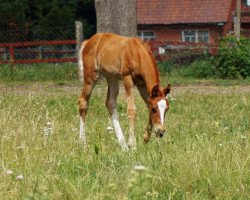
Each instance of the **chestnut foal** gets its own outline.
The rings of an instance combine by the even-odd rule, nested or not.
[[[81,47],[80,54],[81,63],[84,67],[83,70],[84,78],[83,89],[79,101],[80,125],[80,137],[86,148],[85,123],[86,115],[88,107],[88,102],[94,87],[101,74],[106,78],[108,85],[108,92],[106,102],[106,106],[111,117],[111,121],[113,126],[119,143],[123,150],[128,150],[128,147],[132,148],[136,148],[136,139],[134,134],[136,113],[135,101],[132,87],[137,86],[138,89],[141,96],[147,105],[149,110],[149,122],[144,134],[144,141],[148,143],[153,128],[157,137],[161,137],[165,134],[164,123],[164,119],[166,112],[169,108],[169,103],[167,97],[171,88],[170,83],[166,88],[162,89],[160,86],[159,75],[155,59],[148,45],[138,38],[134,38],[124,37],[109,33],[99,33],[90,38],[89,40],[84,42]],[[119,122],[119,115],[116,108],[117,102],[117,98],[119,91],[119,80],[123,80],[127,98],[127,110],[129,122],[129,135],[128,143],[127,145]]]

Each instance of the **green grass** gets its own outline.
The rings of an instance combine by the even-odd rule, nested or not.
[[[138,147],[136,151],[122,152],[116,140],[114,133],[105,129],[111,124],[104,104],[106,95],[101,88],[93,92],[87,117],[87,136],[89,148],[84,150],[78,140],[78,133],[79,119],[77,107],[77,93],[70,91],[66,92],[42,93],[1,93],[0,98],[0,195],[0,199],[125,199],[248,199],[250,195],[250,156],[249,152],[250,144],[250,93],[198,94],[186,91],[175,95],[176,100],[171,103],[171,107],[167,115],[165,126],[168,134],[160,139],[153,136],[148,144],[143,144],[143,134],[147,121],[147,109],[138,94],[136,95],[137,113],[136,134],[138,142]],[[118,107],[122,127],[127,139],[128,127],[126,115],[126,104],[124,96],[120,94]],[[132,169],[137,165],[142,165],[146,167],[146,171],[136,171]],[[16,178],[21,173],[25,177],[21,180]],[[7,173],[9,169],[13,173]]]
[[[173,85],[206,85],[225,86],[229,86],[246,85],[250,85],[250,77],[245,79],[228,79],[210,78],[202,78],[186,77],[179,74],[180,71],[178,69],[171,74],[167,74],[166,76],[162,76],[162,79],[163,83],[170,83]],[[166,77],[167,75],[167,79]]]
[[[170,82],[175,85],[193,84],[200,85],[198,84],[207,85],[221,85],[225,86],[238,85],[249,85],[250,83],[250,78],[249,76],[244,78],[230,79],[223,79],[218,77],[220,77],[216,69],[218,68],[213,65],[213,58],[202,58],[204,59],[197,60],[192,63],[188,65],[179,65],[175,63],[166,62],[162,62],[158,63],[158,66],[162,76],[163,81],[165,76],[166,77],[167,77],[169,82]]]
[[[44,84],[51,83],[59,85],[76,84],[78,80],[77,79],[77,67],[76,63],[67,63],[63,64],[46,64],[24,65],[15,65],[13,68],[9,65],[0,65],[0,84],[15,86],[16,85],[38,82],[44,82]],[[250,85],[250,77],[243,79],[222,79],[216,78],[216,76],[206,68],[207,64],[205,59],[205,61],[196,62],[192,65],[188,66],[182,66],[176,67],[176,65],[167,62],[163,63],[158,63],[159,68],[162,76],[162,80],[165,85],[169,82],[174,85],[181,85],[192,84],[201,85],[199,84],[208,85],[221,85],[225,86],[234,85]],[[205,77],[206,73],[210,76]]]
[[[2,82],[6,83],[11,82],[18,82],[16,83],[24,82],[45,81],[52,81],[61,85],[68,81],[76,81],[77,79],[77,65],[74,63],[65,63],[61,64],[41,64],[19,65],[13,65],[15,66],[7,65],[0,65],[0,83]]]

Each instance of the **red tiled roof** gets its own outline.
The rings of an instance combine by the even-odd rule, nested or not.
[[[230,10],[231,2],[234,0],[137,0],[137,24],[171,24],[194,23],[213,23],[226,22],[231,11]]]

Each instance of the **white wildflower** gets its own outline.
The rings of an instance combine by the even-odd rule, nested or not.
[[[25,145],[21,144],[23,145],[18,146],[17,149],[24,149],[25,147]]]
[[[13,171],[9,170],[6,170],[6,174],[13,174]]]
[[[52,123],[51,122],[47,122],[47,126],[52,126]]]
[[[113,127],[109,126],[107,128],[108,131],[112,131],[113,129]]]
[[[24,178],[25,177],[21,174],[20,173],[17,177],[18,180],[23,180]]]
[[[133,168],[133,170],[138,171],[145,171],[146,169],[146,167],[142,165],[135,165]]]
[[[47,122],[46,125],[42,130],[42,134],[45,136],[47,136],[53,133],[54,130],[53,125],[51,122]]]

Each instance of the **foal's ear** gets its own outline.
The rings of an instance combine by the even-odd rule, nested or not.
[[[151,99],[152,98],[156,98],[155,97],[159,96],[160,90],[159,91],[159,86],[157,85],[155,85],[152,90],[150,94]]]
[[[163,89],[163,92],[166,97],[170,92],[171,89],[171,85],[169,83],[166,88]]]

